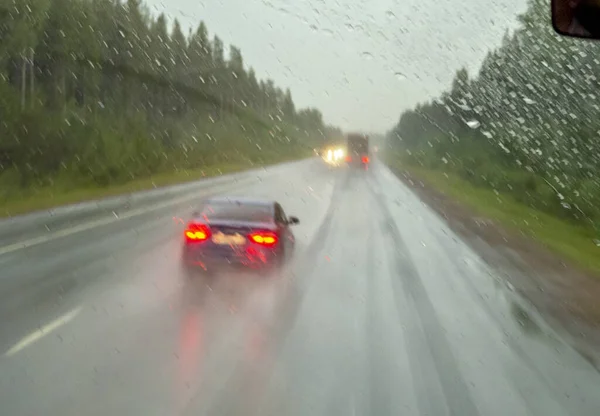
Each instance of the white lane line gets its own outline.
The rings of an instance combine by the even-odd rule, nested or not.
[[[216,191],[214,190],[208,190],[165,202],[151,205],[147,207],[139,208],[125,213],[119,216],[115,215],[57,231],[51,234],[41,236],[0,247],[0,256],[22,249],[48,242],[53,240],[80,232],[85,231],[101,226],[110,224],[118,221],[127,219],[163,208],[199,198]],[[233,187],[244,185],[244,182],[236,182]]]
[[[32,333],[26,336],[22,339],[4,354],[6,356],[11,356],[26,348],[53,331],[64,325],[76,317],[81,312],[81,307],[78,307],[65,314]]]

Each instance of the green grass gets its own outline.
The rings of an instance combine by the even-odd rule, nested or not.
[[[8,217],[70,204],[147,190],[159,187],[183,183],[259,167],[299,159],[305,156],[305,154],[294,156],[282,156],[278,158],[269,159],[267,163],[259,164],[244,163],[222,164],[201,169],[162,173],[145,178],[137,179],[117,185],[104,187],[88,187],[65,190],[61,190],[60,186],[46,187],[24,191],[20,197],[13,197],[8,200],[0,201],[0,217]]]
[[[540,242],[548,248],[581,266],[595,272],[600,272],[600,248],[593,243],[593,230],[567,222],[520,203],[510,196],[487,189],[477,187],[455,175],[404,164],[400,167],[405,169],[416,177],[460,203],[472,209],[476,212],[510,229],[519,231]]]

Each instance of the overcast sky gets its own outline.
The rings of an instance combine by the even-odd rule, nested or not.
[[[319,108],[327,122],[348,129],[385,132],[396,123],[402,111],[439,94],[450,85],[454,72],[465,65],[471,74],[475,73],[487,51],[497,46],[506,30],[516,28],[516,16],[525,10],[527,0],[221,0],[145,0],[153,12],[164,12],[169,18],[178,18],[184,27],[196,27],[200,20],[204,20],[212,36],[216,33],[227,45],[232,44],[241,48],[246,66],[253,66],[260,78],[271,77],[279,87],[291,89],[294,100],[299,107],[312,106]]]

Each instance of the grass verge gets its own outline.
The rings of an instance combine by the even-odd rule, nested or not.
[[[62,190],[58,186],[52,187],[45,187],[27,191],[20,197],[14,197],[9,200],[0,201],[0,218],[18,215],[41,210],[46,210],[60,206],[132,193],[170,185],[174,185],[241,171],[303,158],[305,155],[284,157],[261,164],[241,163],[224,164],[216,166],[211,166],[199,169],[163,173],[144,178],[137,179],[117,185],[104,187],[90,187]]]
[[[476,187],[470,183],[455,175],[405,164],[396,167],[407,171],[427,184],[467,207],[507,228],[519,231],[541,243],[558,254],[587,269],[596,272],[600,272],[600,248],[596,246],[593,240],[593,230],[567,222],[520,203],[510,196],[488,189]]]

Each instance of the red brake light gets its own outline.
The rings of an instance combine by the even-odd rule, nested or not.
[[[278,237],[275,233],[269,232],[259,232],[255,233],[251,233],[248,237],[252,242],[269,247],[274,246],[278,241]]]
[[[199,242],[207,240],[211,234],[210,229],[206,224],[201,224],[189,223],[184,233],[187,242]]]
[[[369,163],[369,157],[367,156],[363,156],[362,159],[362,163]]]
[[[353,161],[352,160],[352,157],[349,155],[346,156],[346,161],[349,162]]]

